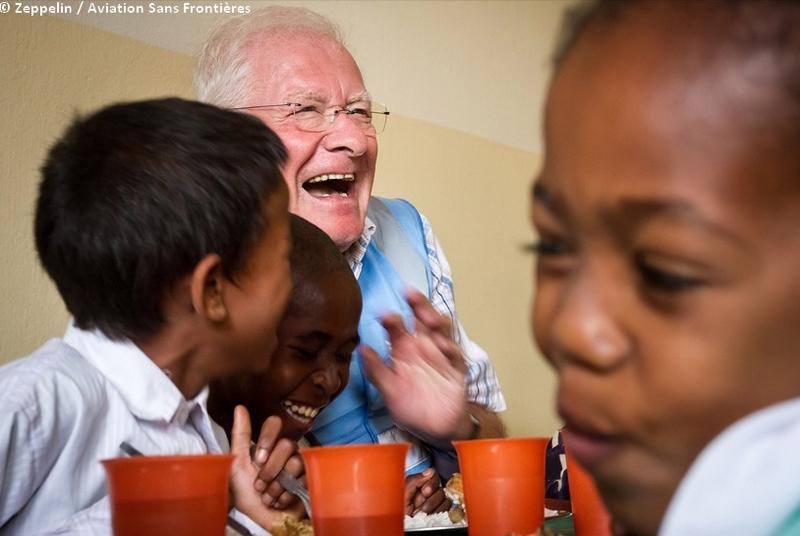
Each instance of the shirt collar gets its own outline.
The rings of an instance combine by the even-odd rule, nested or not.
[[[122,397],[130,411],[140,419],[168,423],[174,421],[180,425],[184,425],[195,407],[203,404],[207,395],[207,387],[191,401],[187,401],[177,387],[159,367],[131,341],[127,339],[119,341],[111,340],[98,330],[84,330],[77,328],[71,320],[63,339],[65,343],[74,348],[112,384]]]
[[[360,275],[363,259],[365,255],[372,237],[376,230],[376,224],[367,216],[365,220],[364,228],[359,239],[355,242],[346,250],[344,254],[347,261],[356,278]]]

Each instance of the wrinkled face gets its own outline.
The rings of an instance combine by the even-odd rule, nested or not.
[[[278,323],[284,312],[292,287],[289,263],[289,255],[291,247],[288,214],[286,210],[287,196],[282,187],[267,203],[266,210],[269,226],[259,242],[254,248],[245,268],[233,278],[232,284],[228,284],[223,298],[229,314],[228,326],[221,330],[224,335],[224,344],[220,344],[220,354],[227,355],[226,359],[220,359],[220,355],[214,356],[214,360],[232,369],[227,373],[243,371],[264,371],[269,364],[269,358],[277,344],[276,331]]]
[[[289,159],[282,171],[289,189],[289,209],[323,229],[343,251],[358,239],[363,229],[374,178],[377,150],[375,134],[364,131],[353,117],[341,114],[325,132],[306,132],[296,127],[285,108],[251,110],[278,134],[288,149]],[[369,99],[356,63],[346,50],[328,38],[300,33],[289,38],[279,36],[260,41],[251,51],[252,75],[256,88],[243,106],[294,102],[323,109],[348,106]]]
[[[310,429],[318,412],[344,389],[348,381],[351,355],[358,344],[358,322],[361,310],[361,299],[357,285],[350,274],[332,273],[320,281],[300,283],[304,286],[301,300],[295,293],[278,330],[278,346],[268,371],[253,381],[253,397],[249,407],[253,410],[254,431],[270,415],[279,415],[283,423],[281,435],[296,440]]]
[[[538,236],[533,321],[534,337],[558,375],[557,407],[568,429],[564,444],[593,474],[612,514],[634,534],[653,534],[680,479],[703,447],[726,426],[751,411],[800,394],[800,277],[800,196],[793,186],[799,170],[790,167],[787,147],[768,135],[779,99],[767,89],[775,86],[770,64],[757,58],[707,64],[700,73],[687,73],[669,40],[652,36],[664,34],[642,24],[638,27],[583,36],[556,75],[547,104],[545,164],[533,190],[532,219]]]

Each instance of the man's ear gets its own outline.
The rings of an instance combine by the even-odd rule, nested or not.
[[[220,256],[216,254],[208,254],[197,263],[191,275],[191,298],[194,311],[213,322],[224,322],[228,317],[228,313],[224,298],[224,291],[226,280],[222,270],[222,262]]]

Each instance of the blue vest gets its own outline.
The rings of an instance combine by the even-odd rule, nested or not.
[[[384,360],[388,362],[387,334],[380,322],[380,317],[390,312],[402,314],[408,328],[413,327],[413,315],[404,297],[407,286],[425,286],[423,292],[430,296],[431,277],[422,222],[419,213],[411,204],[404,200],[371,198],[369,216],[377,227],[363,259],[363,267],[358,279],[362,294],[363,306],[359,327],[361,342],[375,349]],[[382,398],[377,389],[365,377],[360,353],[357,349],[351,358],[349,383],[340,395],[318,415],[311,433],[323,444],[378,443],[379,435],[395,427]],[[431,465],[430,456],[406,467],[409,474],[421,471]],[[404,282],[404,277],[418,280],[411,284]],[[413,274],[414,269],[421,273]]]

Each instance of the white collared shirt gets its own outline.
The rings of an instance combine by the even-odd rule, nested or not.
[[[670,503],[659,531],[659,536],[714,535],[769,535],[800,506],[800,397],[792,400],[776,404],[746,416],[723,431],[701,452],[684,477]]]
[[[188,402],[165,373],[130,341],[112,341],[97,331],[84,331],[70,324],[63,339],[50,340],[29,356],[0,367],[0,491],[0,533],[5,534],[111,534],[105,473],[100,461],[125,455],[118,449],[121,442],[126,441],[145,454],[185,454],[218,452],[204,404],[207,390]]]

